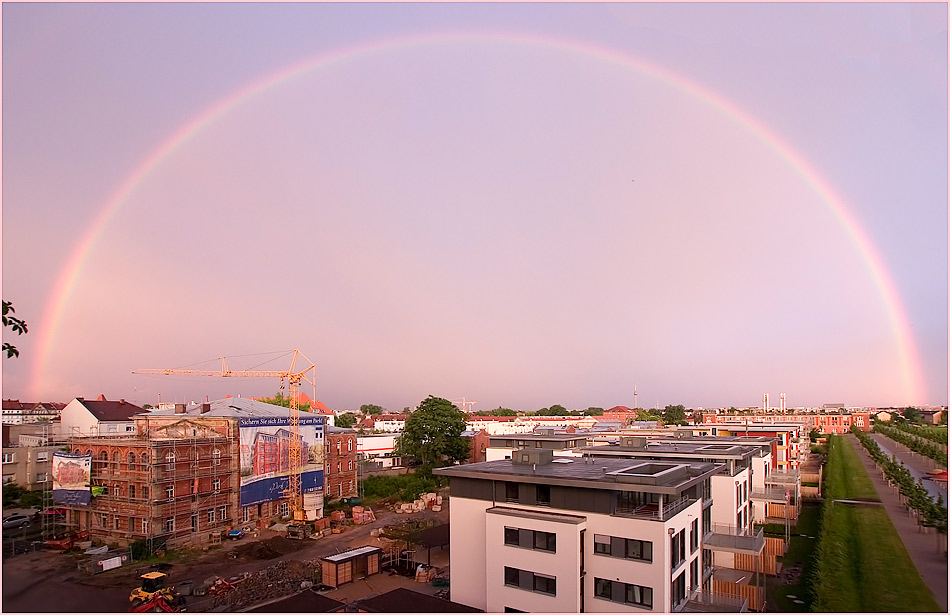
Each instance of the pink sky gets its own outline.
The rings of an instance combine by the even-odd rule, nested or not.
[[[223,381],[132,376],[133,368],[189,365],[218,357],[299,348],[317,364],[318,396],[331,407],[412,406],[429,394],[477,400],[476,409],[630,405],[635,384],[641,405],[742,406],[786,392],[790,405],[947,403],[946,7],[942,5],[742,5],[688,6],[210,5],[4,5],[3,295],[31,325],[29,335],[15,339],[22,358],[4,360],[4,398],[60,400],[103,393],[144,403],[276,392],[277,381]],[[211,111],[278,73],[320,58],[337,58],[255,93],[216,117]],[[57,283],[71,263],[81,263],[68,293],[57,295]],[[149,169],[122,199],[113,198],[142,168]],[[205,114],[212,118],[179,143],[173,141]],[[837,204],[816,188],[816,178],[841,197]],[[167,143],[178,143],[152,166],[147,163]],[[379,45],[395,38],[429,42]],[[902,356],[901,329],[913,354]],[[452,30],[464,36],[431,39]]]

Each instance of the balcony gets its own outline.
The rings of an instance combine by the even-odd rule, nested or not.
[[[784,504],[786,501],[785,494],[788,489],[790,500],[794,500],[794,489],[789,489],[779,486],[766,486],[768,487],[755,489],[752,491],[751,496],[754,501],[759,501]]]
[[[712,530],[704,539],[704,547],[713,550],[747,554],[758,554],[762,553],[765,543],[763,528],[741,528],[720,524],[712,524]]]
[[[615,514],[619,516],[633,517],[658,521],[665,521],[670,519],[680,512],[699,500],[685,496],[660,508],[657,504],[646,504],[630,507],[618,507]]]
[[[694,613],[733,613],[748,612],[748,599],[742,597],[738,597],[716,594],[700,591],[691,595],[689,599],[678,608],[676,612]]]
[[[767,484],[793,485],[800,482],[800,472],[796,470],[785,471],[777,470],[772,472],[766,477],[765,482]]]

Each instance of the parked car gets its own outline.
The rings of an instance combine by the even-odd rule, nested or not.
[[[30,517],[23,515],[12,515],[2,520],[2,528],[5,529],[17,528],[31,525],[30,524]]]
[[[245,535],[244,529],[238,528],[236,529],[232,529],[227,532],[227,537],[231,539],[236,540],[242,539]]]

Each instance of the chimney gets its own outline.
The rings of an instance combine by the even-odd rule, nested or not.
[[[186,405],[183,403],[176,403],[175,406],[175,414],[184,414],[185,412]]]
[[[210,403],[203,403],[201,404],[200,413],[204,414],[210,411],[211,409]]]

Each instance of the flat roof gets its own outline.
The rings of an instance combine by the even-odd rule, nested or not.
[[[631,457],[653,455],[674,458],[687,456],[692,457],[723,459],[743,459],[754,455],[760,451],[760,446],[751,444],[727,443],[711,443],[707,441],[671,440],[648,440],[645,446],[624,446],[617,444],[583,447],[577,452],[596,455],[626,455]]]
[[[491,480],[516,480],[523,483],[553,484],[593,489],[608,489],[620,491],[640,491],[669,494],[676,494],[719,472],[724,464],[699,462],[663,463],[666,468],[680,468],[675,472],[652,473],[650,477],[650,483],[638,482],[634,478],[639,475],[636,469],[650,462],[627,459],[600,458],[594,459],[560,457],[559,463],[517,464],[507,459],[433,469],[434,473],[451,477]]]
[[[382,552],[381,547],[371,546],[363,546],[345,551],[341,553],[321,558],[322,561],[327,561],[333,563],[339,563],[355,557],[368,554],[375,552]]]
[[[489,435],[490,440],[498,440],[502,439],[507,440],[538,441],[558,441],[587,440],[589,433],[578,433],[573,433],[539,434],[534,433],[524,434],[507,434]]]
[[[501,506],[494,506],[486,510],[486,513],[507,516],[526,518],[572,524],[579,524],[586,521],[586,517],[582,516],[570,515],[558,513],[550,513],[541,511],[527,510]]]

